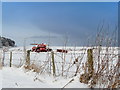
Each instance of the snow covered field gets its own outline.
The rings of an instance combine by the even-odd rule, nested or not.
[[[2,74],[2,70],[0,68],[0,89],[2,89],[2,79],[3,81]]]
[[[79,82],[79,77],[75,76],[77,77],[66,79],[62,77],[58,77],[56,78],[52,76],[47,75],[43,74],[45,75],[37,75],[37,74],[30,71],[29,72],[25,72],[25,70],[21,68],[12,68],[6,67],[4,68],[3,69],[3,78],[2,87],[5,88],[63,88],[65,84],[66,84],[72,79],[74,79],[74,81],[70,84],[67,86],[65,87],[68,88],[87,88],[87,85],[83,84]]]
[[[2,51],[2,55],[1,59],[4,59],[4,65],[5,65],[2,70],[2,72],[0,69],[0,78],[1,76],[0,81],[2,81],[2,88],[62,88],[65,86],[65,88],[88,88],[88,85],[86,84],[80,83],[79,79],[80,77],[80,73],[81,75],[83,71],[82,69],[82,65],[86,62],[87,58],[87,52],[86,50],[91,47],[66,47],[66,48],[68,51],[69,52],[65,54],[56,52],[56,49],[60,48],[64,48],[62,47],[50,47],[54,50],[55,56],[56,73],[56,77],[49,73],[52,73],[51,57],[51,53],[49,52],[35,53],[37,52],[31,52],[30,56],[31,64],[35,64],[39,67],[43,66],[42,69],[44,73],[40,74],[36,73],[31,70],[29,71],[23,68],[23,66],[25,63],[25,59],[23,49],[23,47],[16,47],[14,48],[6,49],[6,51],[4,55]],[[109,50],[109,54],[115,53],[117,56],[118,52],[118,48],[116,47],[113,49]],[[9,67],[10,57],[10,52],[12,52],[12,67]],[[73,76],[75,75],[78,64],[80,64],[80,68],[81,67],[78,72],[77,76]],[[101,52],[101,56],[102,55],[106,54],[105,49],[105,47],[102,47],[103,51]],[[78,62],[74,63],[74,61],[77,59],[75,58],[80,58]],[[111,63],[115,63],[117,62],[113,62],[116,60],[116,56]],[[71,83],[66,86],[65,85],[72,80],[73,80]],[[28,50],[32,48],[30,47],[25,48]],[[65,69],[63,70],[64,72],[62,77],[62,69]],[[96,51],[92,52],[95,53],[96,53]],[[64,65],[64,68],[61,67]],[[111,57],[114,56],[113,54]],[[114,53],[113,51],[114,49]],[[102,56],[101,57],[102,59]]]

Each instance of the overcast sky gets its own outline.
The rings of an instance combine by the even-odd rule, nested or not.
[[[61,2],[52,3],[54,2],[49,3],[39,2],[4,2],[2,8],[2,23],[3,27],[2,32],[3,30],[3,36],[10,38],[16,41],[16,45],[20,46],[23,45],[23,41],[25,37],[28,45],[35,42],[38,43],[44,42],[46,43],[51,42],[52,45],[61,45],[66,41],[64,40],[68,40],[68,45],[83,45],[88,42],[87,39],[89,38],[93,38],[93,37],[97,32],[97,26],[102,24],[104,20],[106,25],[109,24],[111,28],[114,28],[117,23],[118,17],[118,7],[117,2],[112,3],[108,2],[100,3],[95,3],[91,2],[87,3],[83,2],[75,3],[71,2]],[[67,37],[68,39],[65,38]]]
[[[0,0],[0,35],[2,35],[2,4]]]

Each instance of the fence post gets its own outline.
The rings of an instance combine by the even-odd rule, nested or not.
[[[30,64],[30,50],[27,50],[27,54],[26,61],[26,65],[29,66]]]
[[[55,76],[55,67],[54,56],[54,52],[53,51],[51,52],[52,58],[52,62],[53,66],[52,64],[53,68],[53,76]]]
[[[82,83],[88,84],[89,81],[93,75],[94,72],[94,68],[93,68],[93,49],[89,49],[87,50],[87,66],[84,67],[87,68],[87,71],[84,72],[84,74],[81,75],[80,77],[80,81]],[[88,66],[88,67],[87,67]]]
[[[94,71],[93,62],[93,49],[89,49],[87,50],[87,54],[88,62],[87,60],[88,64],[88,73],[90,76],[91,78],[92,76]]]
[[[10,68],[12,65],[12,52],[10,52]]]
[[[3,49],[3,55],[2,62],[2,66],[4,66],[4,62],[5,56],[5,51]]]
[[[0,53],[0,71],[2,68],[2,57]]]

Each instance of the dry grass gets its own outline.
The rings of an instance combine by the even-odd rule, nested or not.
[[[39,66],[33,63],[34,64],[28,65],[30,66],[26,65],[23,67],[28,70],[32,70],[33,72],[40,73],[41,70]]]
[[[116,51],[118,50],[112,45],[115,45],[117,43],[115,39],[110,35],[104,33],[104,29],[103,32],[101,30],[101,34],[100,32],[97,38],[97,43],[99,47],[96,48],[95,57],[94,56],[95,61],[94,64],[96,65],[95,68],[96,71],[94,73],[92,82],[94,79],[99,86],[99,87],[108,88],[117,88],[120,86],[117,84],[120,84],[119,79],[119,74],[120,76],[119,69],[119,64],[118,53]],[[105,45],[104,51],[103,52],[102,46],[103,46]],[[116,33],[111,34],[114,36],[115,34]],[[103,53],[105,55],[100,55]],[[91,82],[91,86],[93,86],[93,85]]]
[[[120,70],[119,68],[120,62],[119,63],[118,53],[116,53],[117,50],[115,49],[117,48],[113,47],[117,45],[117,40],[116,36],[117,37],[115,32],[112,33],[112,35],[109,35],[108,32],[105,31],[105,29],[103,29],[103,25],[102,27],[97,35],[95,42],[96,47],[92,47],[94,48],[94,58],[93,56],[94,62],[94,72],[91,78],[87,81],[89,85],[89,87],[93,88],[97,86],[97,87],[102,88],[120,88],[120,80],[119,78],[120,74],[119,70]],[[83,81],[87,80],[88,77],[83,77],[84,80],[81,81]],[[88,68],[87,65],[84,67]],[[104,51],[103,49],[104,46]],[[85,73],[87,72],[86,70]]]

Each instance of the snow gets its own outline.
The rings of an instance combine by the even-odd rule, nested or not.
[[[20,47],[8,48],[5,49],[5,55],[3,55],[3,53],[1,49],[0,52],[2,53],[2,57],[0,57],[2,60],[4,56],[4,64],[5,65],[1,71],[0,69],[0,81],[3,81],[1,82],[0,83],[0,88],[63,88],[70,80],[74,79],[74,81],[73,81],[66,86],[65,88],[88,88],[88,85],[81,83],[80,84],[79,78],[81,73],[82,75],[83,70],[80,70],[80,72],[78,72],[78,75],[73,77],[73,76],[75,73],[77,67],[77,63],[73,65],[70,69],[67,69],[73,64],[74,60],[78,57],[81,57],[82,59],[80,65],[81,68],[82,66],[82,64],[86,62],[87,58],[87,52],[86,50],[92,47],[59,47],[53,46],[49,48],[51,48],[53,49],[55,54],[55,58],[56,68],[59,69],[59,73],[57,70],[56,75],[58,75],[59,76],[54,77],[53,75],[48,72],[50,72],[48,68],[50,64],[47,64],[45,68],[45,69],[47,72],[40,74],[33,72],[32,70],[28,71],[21,67],[25,62],[24,49],[24,47]],[[32,64],[33,63],[34,63],[39,66],[43,66],[46,61],[51,61],[49,60],[51,57],[51,53],[49,52],[35,53],[37,52],[31,52],[30,59]],[[68,70],[69,71],[64,72],[64,76],[59,75],[60,74],[62,73],[62,68],[61,70],[63,59],[60,57],[65,56],[65,59],[64,70]],[[56,53],[56,49],[63,49],[61,48],[66,48],[68,51],[68,53],[64,54],[57,52]],[[109,54],[113,53],[118,54],[118,47],[115,47],[113,50],[112,46],[110,51],[109,49]],[[12,67],[9,67],[10,57],[10,52],[12,52]],[[105,53],[105,48],[107,47],[102,47],[103,51],[100,53],[104,55]],[[31,48],[31,46],[29,46],[25,48],[28,50],[32,49]],[[117,58],[114,58],[112,62],[110,63],[115,63],[115,59]],[[67,78],[66,76],[67,74]]]
[[[2,89],[2,70],[0,68],[0,89]]]
[[[3,81],[2,88],[63,88],[65,84],[69,82],[72,78],[67,79],[63,77],[55,77],[51,76],[44,74],[46,75],[36,75],[36,73],[30,71],[26,72],[25,71],[23,68],[17,68],[11,67],[13,68],[5,67],[3,69]],[[79,78],[78,76],[74,77],[74,81],[64,88],[88,88],[88,86],[82,83],[80,83],[78,78]],[[35,78],[37,77],[38,79]]]

